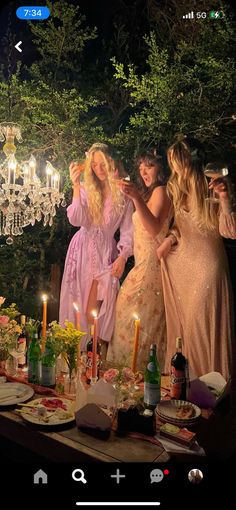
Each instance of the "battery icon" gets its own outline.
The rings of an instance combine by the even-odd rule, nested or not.
[[[220,19],[224,18],[224,12],[222,11],[210,11],[209,16],[210,19]]]

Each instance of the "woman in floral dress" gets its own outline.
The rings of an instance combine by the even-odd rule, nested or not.
[[[170,211],[170,202],[166,193],[166,177],[161,157],[155,149],[142,154],[138,160],[138,173],[141,186],[139,191],[131,182],[121,181],[121,188],[126,195],[133,200],[136,210],[133,214],[134,238],[134,250],[135,266],[129,273],[122,285],[117,299],[114,335],[108,349],[107,359],[111,361],[116,365],[120,364],[131,366],[131,362],[134,339],[134,313],[140,318],[140,334],[138,348],[137,369],[143,370],[147,363],[150,344],[156,343],[158,359],[162,369],[164,365],[166,346],[166,326],[161,277],[160,264],[156,256],[156,249],[165,237],[168,230]]]

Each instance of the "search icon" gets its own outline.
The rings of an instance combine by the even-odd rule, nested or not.
[[[77,481],[78,482],[82,482],[84,484],[88,483],[87,482],[86,478],[85,480],[85,475],[83,470],[81,469],[75,469],[74,471],[73,469],[72,476],[73,480]]]

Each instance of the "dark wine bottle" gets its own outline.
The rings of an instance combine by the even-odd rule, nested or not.
[[[91,384],[92,375],[93,355],[93,337],[94,327],[92,324],[91,329],[91,335],[89,341],[88,340],[86,351],[87,349],[86,368],[86,380],[87,384]],[[96,356],[97,362],[97,375],[99,379],[99,371],[101,360],[101,345],[98,341],[97,346],[97,352]]]
[[[20,368],[24,368],[26,364],[26,352],[27,348],[26,343],[26,332],[25,327],[26,321],[26,317],[25,315],[21,315],[20,320],[22,331],[19,336],[18,338],[17,345],[18,343],[17,350],[19,355],[18,356],[18,367]]]
[[[171,369],[170,380],[171,384],[170,391],[170,395],[172,399],[186,400],[186,375],[187,361],[185,357],[182,353],[182,341],[180,337],[176,337],[176,352],[171,359]]]

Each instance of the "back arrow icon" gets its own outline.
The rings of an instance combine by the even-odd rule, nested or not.
[[[22,41],[19,41],[14,47],[18,50],[16,51],[22,52],[22,48],[21,50],[20,46],[22,43]]]

